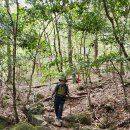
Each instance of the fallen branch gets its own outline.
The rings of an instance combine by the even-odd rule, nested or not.
[[[41,85],[34,86],[31,88],[40,88],[45,86],[49,86],[49,84],[45,84]],[[69,79],[66,80],[68,81],[73,80],[71,79],[73,78],[69,78]],[[58,84],[58,82],[53,82],[55,83],[51,83],[54,84]]]

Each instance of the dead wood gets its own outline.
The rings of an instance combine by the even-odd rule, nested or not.
[[[96,85],[96,86],[90,88],[93,90],[97,88],[99,88],[103,89],[103,85],[101,83],[100,85]]]
[[[43,102],[46,102],[52,100],[52,97],[48,97],[44,99]]]
[[[87,95],[89,93],[85,92],[79,92],[81,93],[77,93],[77,95],[82,96],[83,95]]]
[[[81,96],[73,96],[69,97],[70,101],[72,99],[80,99],[87,96],[83,95]]]

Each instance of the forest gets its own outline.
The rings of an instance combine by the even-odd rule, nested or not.
[[[0,130],[130,130],[130,58],[130,0],[0,0]],[[69,89],[69,95],[64,105],[63,116],[63,120],[60,124],[56,124],[55,120],[54,101],[52,97],[52,93],[55,89],[56,84],[60,82],[60,76],[64,76]]]

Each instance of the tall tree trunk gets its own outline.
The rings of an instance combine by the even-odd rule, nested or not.
[[[94,53],[95,51],[94,55],[94,59],[97,60],[98,54],[98,40],[97,33],[95,34],[94,47]],[[96,66],[96,72],[100,77],[100,71],[98,66]]]
[[[58,48],[60,59],[60,70],[62,73],[63,67],[63,58],[61,48],[60,36],[59,32],[58,23],[58,18],[56,14],[54,14],[55,16],[55,22],[57,35],[58,44]]]
[[[19,121],[17,109],[16,100],[16,53],[17,39],[18,24],[19,9],[19,5],[18,0],[16,0],[17,9],[16,22],[13,21],[10,11],[9,4],[9,0],[6,0],[7,11],[10,18],[12,25],[11,23],[13,30],[12,29],[13,35],[13,76],[12,74],[13,78],[12,82],[13,88],[13,104],[15,119],[16,123],[20,122]]]
[[[56,35],[54,23],[53,22],[54,35],[54,49],[56,57],[55,56],[56,60],[56,64],[58,72],[60,72],[61,71],[58,63],[58,59],[56,58],[58,58],[58,54],[56,46]]]
[[[73,63],[72,62],[72,39],[71,41],[72,33],[72,28],[70,24],[68,24],[68,59],[70,68],[71,68]]]
[[[83,32],[83,50],[84,48],[83,53],[84,65],[86,61],[86,57],[88,57],[88,53],[86,49],[87,49],[85,44],[86,40],[86,32]],[[87,74],[87,68],[85,66],[84,70],[83,77],[84,80],[88,78],[87,76],[86,78]],[[87,82],[87,81],[86,80],[86,82]]]
[[[13,104],[15,115],[16,123],[18,123],[19,122],[17,110],[16,103],[16,72],[15,74],[16,70],[16,34],[14,34],[14,38],[13,49]]]
[[[11,46],[8,40],[7,47],[7,59],[8,57],[7,62],[8,67],[7,72],[8,70],[7,79],[7,83],[11,83],[12,78],[11,80],[12,76],[12,66],[11,53]]]
[[[120,74],[123,75],[125,74],[124,69],[124,64],[122,60],[120,63]],[[122,56],[122,51],[120,46],[120,56]]]

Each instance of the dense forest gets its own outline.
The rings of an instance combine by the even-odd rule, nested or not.
[[[3,130],[82,130],[100,130],[104,129],[109,130],[130,130],[130,99],[130,45],[130,0],[1,0],[0,3],[0,129]],[[64,123],[59,127],[53,122],[54,112],[51,97],[52,90],[58,81],[59,76],[64,74],[68,80],[67,84],[68,84],[70,91],[70,99],[66,100],[64,112]]]

